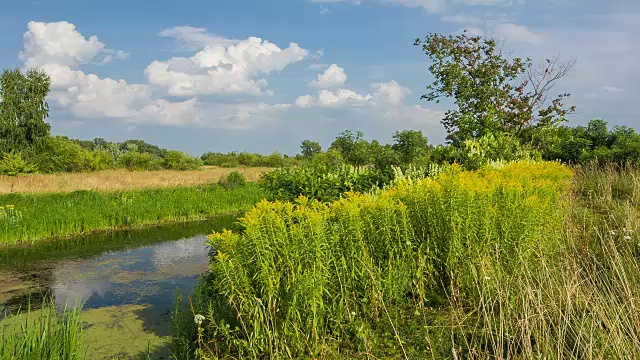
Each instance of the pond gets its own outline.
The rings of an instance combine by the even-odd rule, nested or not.
[[[235,229],[236,216],[224,216],[208,221],[92,235],[54,242],[49,242],[29,247],[0,250],[0,312],[4,314],[29,307],[37,308],[45,298],[52,297],[58,306],[72,305],[78,300],[84,302],[82,317],[84,325],[84,342],[90,359],[134,358],[150,349],[154,358],[169,358],[166,347],[170,330],[170,312],[173,307],[177,292],[188,295],[197,283],[200,275],[206,271],[208,264],[208,247],[204,244],[207,234],[224,229]]]

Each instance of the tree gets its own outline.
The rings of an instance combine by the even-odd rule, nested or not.
[[[423,136],[422,131],[412,130],[406,130],[402,131],[398,131],[392,136],[395,142],[392,147],[400,156],[402,163],[409,164],[421,158],[425,158],[428,152],[429,147],[427,138]]]
[[[490,133],[506,132],[520,139],[529,141],[537,129],[555,126],[564,120],[566,114],[575,111],[575,107],[566,107],[562,101],[571,94],[561,94],[550,100],[549,93],[572,67],[573,62],[561,62],[558,58],[546,60],[542,66],[534,66],[531,59],[514,58],[508,59],[495,39],[472,36],[466,30],[459,36],[446,36],[435,33],[429,34],[424,40],[416,39],[414,45],[419,46],[432,62],[429,69],[436,80],[426,88],[428,92],[421,99],[438,102],[441,97],[453,98],[459,109],[447,111],[442,122],[448,133],[448,141],[459,147],[465,140],[480,138]]]
[[[339,134],[329,148],[334,149],[340,152],[345,161],[349,164],[357,166],[365,165],[369,163],[371,158],[369,142],[363,139],[363,134],[360,130],[355,133],[349,130],[345,130]]]
[[[45,121],[49,113],[49,109],[46,98],[50,90],[50,77],[45,73],[38,70],[28,70],[25,76],[19,69],[4,70],[0,77],[0,152],[22,151],[32,147],[41,146],[44,140],[50,136],[50,126]]]
[[[308,140],[304,140],[301,145],[301,152],[304,158],[310,159],[311,158],[318,154],[322,151],[322,149],[321,145],[317,142],[312,141]]]

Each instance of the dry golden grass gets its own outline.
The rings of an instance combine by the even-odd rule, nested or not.
[[[172,171],[168,170],[156,171],[147,171],[109,170],[91,173],[30,174],[14,177],[0,176],[0,194],[15,193],[42,193],[69,192],[79,190],[89,190],[110,191],[136,189],[202,185],[216,182],[222,177],[233,171],[238,171],[244,174],[248,181],[257,181],[262,173],[272,169],[266,168],[235,168],[205,167],[201,170],[187,171]]]

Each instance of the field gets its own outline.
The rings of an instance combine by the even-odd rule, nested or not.
[[[213,183],[233,171],[240,171],[249,182],[257,181],[262,173],[271,170],[270,168],[237,168],[205,167],[201,170],[185,171],[173,171],[169,170],[151,171],[106,170],[106,171],[82,173],[32,174],[16,176],[0,176],[0,194],[19,193],[54,193],[69,192],[81,190],[108,191],[117,191],[139,189],[160,188],[184,186],[195,186]]]

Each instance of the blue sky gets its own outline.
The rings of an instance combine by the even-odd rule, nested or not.
[[[422,129],[433,144],[443,142],[445,134],[439,121],[451,103],[432,104],[419,100],[425,86],[432,81],[426,56],[413,46],[413,40],[430,32],[454,33],[466,28],[504,38],[515,54],[539,60],[555,56],[577,63],[556,91],[572,93],[570,103],[578,106],[578,112],[569,119],[576,125],[598,116],[614,124],[636,126],[640,113],[637,108],[640,74],[636,68],[640,47],[635,39],[640,29],[640,4],[633,0],[389,0],[167,1],[24,0],[5,3],[0,18],[0,67],[40,67],[52,74],[51,117],[53,133],[86,139],[101,137],[114,141],[135,138],[196,154],[208,151],[241,151],[297,153],[302,139],[319,140],[325,147],[343,129],[363,130],[366,137],[388,141],[395,130]]]

